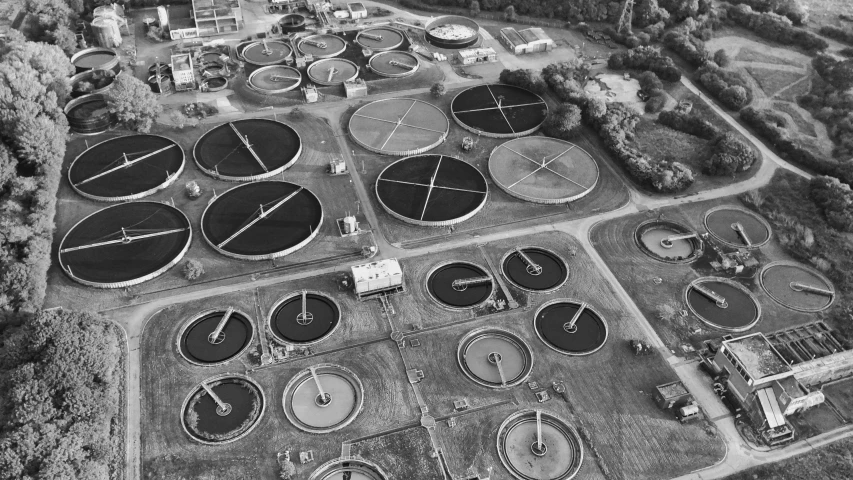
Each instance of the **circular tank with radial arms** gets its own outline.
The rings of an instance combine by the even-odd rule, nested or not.
[[[551,293],[562,287],[568,279],[569,273],[569,267],[565,260],[554,251],[540,247],[530,246],[518,246],[505,254],[501,262],[501,273],[511,284],[525,291],[535,293]]]
[[[420,66],[420,60],[414,55],[408,52],[394,51],[386,51],[372,56],[369,61],[370,70],[379,75],[384,77],[395,78],[401,78],[413,75],[417,72]]]
[[[203,172],[218,179],[229,181],[243,181],[258,180],[276,176],[294,164],[298,159],[302,150],[301,138],[294,128],[277,121],[266,119],[242,119],[218,125],[201,136],[194,145],[193,154],[196,163]]]
[[[534,316],[534,328],[541,341],[552,350],[566,355],[579,356],[592,354],[603,347],[608,337],[608,329],[606,321],[592,306],[584,302],[568,299],[556,299],[547,302],[538,308]]]
[[[771,238],[771,227],[763,217],[749,210],[735,206],[723,205],[711,209],[705,214],[704,223],[707,230],[714,239],[730,247],[753,249],[765,245]]]
[[[454,120],[463,128],[474,133],[493,138],[516,138],[528,135],[537,131],[548,116],[548,106],[539,95],[519,87],[500,84],[484,84],[469,88],[459,93],[451,102],[451,110]]]
[[[424,101],[406,98],[394,98],[376,101],[359,108],[349,120],[349,133],[353,140],[362,147],[373,152],[388,155],[406,156],[424,153],[440,145],[446,138],[450,128],[449,120],[439,108]]]
[[[341,366],[332,364],[319,364],[310,367],[296,374],[286,385],[282,397],[282,405],[287,418],[293,426],[305,432],[318,434],[334,432],[343,428],[353,422],[362,409],[365,394],[362,382],[354,372]]]
[[[259,92],[266,94],[273,94],[284,93],[295,89],[299,87],[302,81],[302,75],[300,71],[295,68],[283,65],[272,65],[257,69],[249,75],[248,82],[249,87]]]
[[[363,459],[351,459],[334,459],[329,461],[322,465],[313,472],[308,480],[388,480],[388,476],[383,471],[380,467],[373,463]]]
[[[591,192],[599,181],[599,168],[594,159],[584,150],[572,143],[552,138],[535,136],[512,140],[496,147],[489,158],[489,172],[496,185],[511,196],[534,203],[547,204],[567,203],[578,200]]]
[[[316,59],[325,59],[335,57],[339,55],[345,51],[347,44],[345,40],[335,35],[329,34],[318,34],[305,37],[297,41],[297,49],[304,55],[311,55]]]
[[[441,16],[429,22],[424,28],[426,41],[437,47],[447,49],[458,49],[470,47],[477,43],[479,39],[479,25],[474,21],[468,18],[460,16],[448,15],[446,16]]]
[[[483,327],[472,331],[465,335],[460,341],[457,348],[457,361],[464,374],[474,382],[482,386],[499,389],[513,387],[519,385],[527,379],[532,371],[533,359],[532,352],[528,344],[518,335],[503,329],[488,327]]]
[[[284,344],[305,346],[315,344],[329,337],[340,326],[341,310],[336,301],[328,295],[318,292],[304,290],[284,296],[272,306],[269,322],[269,327],[276,340]]]
[[[58,251],[59,265],[70,278],[85,285],[102,288],[121,288],[138,284],[160,275],[179,262],[188,249],[192,238],[190,221],[181,211],[169,205],[157,202],[131,202],[109,206],[82,219],[67,232],[60,243]]]
[[[206,445],[221,445],[235,442],[249,435],[259,422],[266,410],[266,398],[261,388],[255,381],[244,375],[226,373],[206,379],[192,388],[183,403],[181,413],[182,428],[187,435],[196,442]]]
[[[175,142],[165,137],[154,135],[128,135],[107,140],[91,147],[79,155],[71,164],[68,170],[68,179],[74,190],[85,197],[99,201],[122,201],[138,199],[150,195],[171,185],[183,171],[185,156],[182,148]]]
[[[583,460],[583,444],[576,430],[560,417],[548,411],[540,410],[523,410],[512,414],[499,426],[497,436],[497,449],[500,460],[513,477],[520,480],[569,480],[575,477],[580,470]]]
[[[263,260],[288,255],[304,247],[318,234],[323,221],[323,212],[319,201],[313,193],[298,185],[281,181],[260,181],[237,186],[216,197],[211,201],[202,214],[201,223],[202,234],[210,246],[223,255],[244,260]]]
[[[475,167],[458,158],[442,155],[418,155],[401,159],[386,167],[380,174],[376,183],[376,195],[383,208],[392,216],[405,222],[421,226],[446,226],[456,224],[471,218],[485,206],[488,194],[488,188],[484,177]]]
[[[378,27],[370,28],[362,31],[357,34],[355,41],[358,45],[364,48],[379,52],[393,50],[401,46],[404,40],[404,34],[395,28],[382,26],[384,27]]]
[[[635,242],[642,251],[651,257],[662,262],[671,263],[689,263],[695,261],[702,255],[704,244],[698,233],[686,226],[673,221],[658,219],[652,219],[640,224],[635,231]]]
[[[227,307],[201,312],[192,318],[183,326],[178,337],[178,351],[190,363],[202,366],[213,366],[223,364],[245,352],[252,340],[253,334],[252,322],[246,314],[238,311],[232,307]]]
[[[327,86],[340,85],[345,82],[353,80],[358,76],[359,68],[356,64],[349,60],[334,58],[329,58],[314,62],[308,67],[307,72],[308,77],[315,83],[322,86]]]
[[[444,307],[453,310],[473,308],[480,306],[490,298],[494,290],[494,280],[484,267],[465,261],[450,261],[440,263],[431,269],[427,276],[426,286],[431,298]]]
[[[735,281],[726,278],[710,277],[704,277],[692,281],[684,291],[684,301],[690,311],[700,319],[705,324],[718,330],[729,332],[743,332],[751,329],[757,324],[761,316],[761,307],[758,301],[747,288]]]
[[[766,293],[774,300],[782,305],[797,311],[810,312],[818,312],[829,308],[835,300],[836,293],[831,281],[818,271],[795,262],[783,261],[776,261],[764,266],[759,275],[760,284]]]
[[[265,40],[252,43],[244,47],[241,53],[246,62],[258,66],[264,66],[284,63],[287,60],[292,57],[292,50],[288,43],[282,40]]]

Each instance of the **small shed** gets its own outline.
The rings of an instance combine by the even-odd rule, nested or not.
[[[483,63],[491,63],[497,61],[495,49],[490,48],[476,48],[478,49],[461,50],[458,55],[462,64],[469,65]]]
[[[367,86],[364,80],[360,78],[355,78],[357,79],[349,80],[344,82],[345,93],[347,98],[363,97],[367,96]]]
[[[681,381],[677,381],[656,386],[652,396],[660,409],[667,409],[678,408],[693,402],[693,397],[686,388]]]
[[[365,7],[362,3],[357,2],[347,3],[347,8],[350,14],[350,17],[354,20],[367,18],[367,11]]]

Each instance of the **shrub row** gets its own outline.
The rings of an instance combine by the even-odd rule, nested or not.
[[[830,25],[825,25],[820,28],[819,32],[823,35],[848,44],[853,45],[853,30],[850,30],[843,28]]]
[[[712,140],[724,133],[711,123],[697,115],[687,113],[683,113],[673,110],[669,110],[660,113],[658,117],[658,122],[670,128],[701,138],[708,140]]]
[[[828,43],[818,36],[806,30],[794,27],[788,18],[772,13],[761,13],[755,12],[747,5],[740,4],[727,9],[727,16],[736,24],[751,30],[760,36],[766,39],[789,45],[796,45],[808,50],[822,50],[828,48]]]
[[[729,0],[733,4],[744,4],[759,12],[771,12],[786,17],[795,25],[802,26],[808,21],[808,12],[799,0]]]
[[[697,70],[696,75],[697,80],[703,85],[718,99],[727,107],[734,110],[739,110],[750,103],[753,97],[751,88],[744,78],[738,72],[727,70],[720,68],[714,63],[708,63]]]
[[[812,170],[822,175],[834,176],[849,184],[853,181],[853,168],[824,158],[814,154],[789,138],[786,129],[787,125],[785,118],[771,110],[748,107],[740,111],[740,118],[753,128],[761,136],[770,142],[777,151],[796,164]]]
[[[836,60],[828,55],[818,55],[812,63],[820,77],[813,80],[811,91],[806,95],[799,98],[799,104],[810,111],[814,117],[826,124],[829,136],[835,144],[833,155],[847,160],[853,155],[853,95],[849,91],[853,86],[853,59]]]
[[[708,140],[713,154],[705,159],[702,169],[707,173],[713,175],[730,175],[748,170],[757,161],[757,155],[751,147],[731,132],[724,132],[706,120],[697,115],[673,110],[661,112],[658,118],[658,122],[670,128],[701,138]]]
[[[650,47],[637,47],[626,51],[618,52],[611,54],[608,61],[608,66],[612,69],[618,70],[626,68],[651,71],[655,73],[662,80],[670,82],[676,82],[680,80],[681,76],[681,72],[675,65],[672,59],[662,54],[658,48]]]
[[[704,65],[710,56],[702,40],[682,31],[672,30],[663,36],[663,42],[666,47],[674,51],[692,65],[698,67]]]
[[[544,94],[547,90],[547,86],[542,78],[531,69],[518,69],[514,70],[504,69],[500,74],[499,78],[500,82],[509,85],[517,86],[531,91],[540,95]]]

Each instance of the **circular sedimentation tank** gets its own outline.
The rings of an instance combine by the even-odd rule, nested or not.
[[[387,480],[388,476],[384,473],[380,467],[373,463],[362,459],[349,459],[345,460],[335,459],[327,462],[314,471],[308,480]]]
[[[330,364],[320,364],[298,372],[285,386],[282,399],[284,412],[289,421],[297,428],[308,433],[328,433],[339,430],[350,424],[360,413],[364,399],[364,388],[359,378],[350,370],[338,365]]]
[[[238,43],[235,47],[235,52],[238,59],[245,61],[245,57],[243,57],[243,51],[249,46],[257,42],[253,40],[245,41]]]
[[[285,63],[292,55],[292,49],[285,41],[275,40],[267,40],[265,41],[257,41],[243,47],[241,54],[244,60],[248,63],[257,66],[264,66]]]
[[[532,371],[533,359],[532,352],[528,344],[518,335],[503,329],[485,327],[468,332],[460,341],[457,350],[457,361],[464,374],[470,379],[479,385],[491,388],[509,388],[519,385],[527,379]]]
[[[194,440],[205,445],[222,445],[234,442],[248,435],[255,428],[266,409],[266,399],[260,387],[248,377],[236,374],[223,374],[205,380],[193,388],[184,401],[181,413],[182,428]]]
[[[294,164],[298,159],[302,151],[302,141],[295,129],[283,123],[267,119],[242,119],[218,125],[201,136],[194,145],[193,154],[196,163],[203,172],[218,179],[229,181],[243,181],[258,180],[276,176]]]
[[[420,61],[416,56],[408,52],[394,51],[389,51],[376,54],[371,57],[368,63],[371,71],[383,77],[396,78],[402,78],[414,75],[418,70],[420,66]]]
[[[602,348],[608,338],[608,329],[606,321],[587,303],[569,299],[556,299],[545,303],[538,308],[534,316],[534,328],[537,334],[546,346],[562,354],[575,356],[592,354]]]
[[[219,52],[215,51],[209,51],[201,54],[200,60],[202,64],[213,63],[221,64],[222,62],[221,57],[223,54]]]
[[[674,221],[654,219],[641,223],[635,231],[635,241],[640,249],[649,256],[657,260],[668,263],[689,263],[694,261],[702,255],[704,245],[697,233],[688,227]]]
[[[249,87],[259,92],[266,94],[273,94],[284,93],[295,89],[299,87],[302,81],[302,75],[300,71],[292,67],[281,65],[272,65],[257,69],[249,75],[248,82]]]
[[[757,214],[743,208],[732,206],[720,206],[707,211],[704,218],[704,225],[713,238],[728,246],[740,248],[757,248],[769,242],[771,235],[771,228],[767,221]]]
[[[765,292],[775,301],[786,307],[803,312],[818,312],[826,309],[831,306],[836,297],[835,289],[829,279],[819,272],[815,270],[798,263],[786,261],[777,261],[766,265],[761,271],[759,277],[760,283]]]
[[[537,131],[548,116],[548,106],[539,95],[519,87],[499,84],[485,84],[468,88],[455,96],[451,103],[451,110],[454,120],[463,128],[474,133],[493,138],[516,138],[528,135]]]
[[[179,262],[188,249],[192,239],[190,221],[181,211],[169,205],[157,202],[129,202],[110,206],[93,213],[78,222],[64,236],[59,246],[58,260],[61,268],[71,279],[85,285],[102,288],[120,288],[138,284],[160,275]]]
[[[449,261],[437,265],[431,269],[427,276],[427,290],[432,298],[442,306],[453,309],[463,309],[476,307],[484,303],[492,294],[494,290],[494,280],[484,267],[468,262],[462,261]]]
[[[569,275],[568,265],[562,257],[552,250],[533,246],[520,246],[506,253],[501,262],[501,270],[503,275],[511,284],[525,291],[537,293],[549,293],[555,291],[564,285]]]
[[[388,155],[406,156],[424,153],[440,145],[446,139],[450,125],[449,120],[439,108],[424,101],[405,98],[393,98],[372,102],[358,109],[349,120],[349,133],[353,140],[362,147],[373,152]]]
[[[74,99],[68,102],[64,108],[64,112],[68,121],[70,129],[75,132],[82,134],[97,134],[105,132],[111,126],[111,115],[105,98],[103,94],[87,94]]]
[[[245,352],[251,342],[253,335],[253,327],[248,315],[233,309],[221,308],[202,312],[191,318],[182,328],[178,338],[178,350],[183,357],[191,363],[204,366],[211,366],[223,364]]]
[[[354,79],[358,76],[359,69],[357,65],[351,61],[344,59],[329,58],[317,61],[311,64],[306,71],[309,78],[318,85],[327,86],[339,85]]]
[[[223,255],[244,260],[263,260],[288,255],[307,245],[319,232],[323,219],[322,207],[317,197],[308,190],[298,185],[281,181],[260,181],[237,186],[216,197],[208,205],[202,214],[201,225],[202,234],[209,245]]]
[[[551,412],[535,410],[523,410],[510,415],[499,427],[497,437],[497,450],[500,460],[513,477],[522,480],[569,480],[576,476],[583,462],[583,445],[577,432],[564,420]]]
[[[71,62],[75,67],[77,73],[89,70],[111,70],[117,73],[120,71],[119,57],[114,50],[108,48],[92,47],[80,51],[74,54],[71,58]]]
[[[160,62],[156,62],[151,64],[148,69],[149,75],[156,75],[159,70],[160,75],[172,76],[172,69],[170,64]]]
[[[404,40],[404,35],[400,30],[390,27],[377,27],[364,30],[357,34],[355,41],[358,45],[364,48],[379,52],[393,50],[401,46]]]
[[[68,170],[68,179],[73,189],[85,197],[99,201],[121,201],[134,200],[150,195],[171,185],[183,171],[185,160],[183,149],[175,142],[163,136],[146,134],[147,135],[130,135],[107,140],[91,147],[74,159]]]
[[[73,75],[70,80],[71,90],[71,97],[74,98],[89,94],[102,94],[108,91],[111,87],[115,78],[115,74],[110,70],[89,70]]]
[[[298,50],[304,55],[311,55],[316,59],[326,59],[338,56],[345,51],[347,44],[345,40],[333,34],[315,34],[299,39],[297,46]]]
[[[598,183],[599,169],[591,155],[573,143],[546,137],[529,137],[512,140],[494,148],[490,156],[488,166],[490,175],[494,181],[503,191],[516,198],[534,203],[547,204],[568,203],[579,199],[590,193]]]
[[[209,92],[215,92],[220,91],[224,89],[228,86],[228,82],[227,78],[220,76],[215,76],[210,78],[207,78],[204,82]]]
[[[272,308],[269,320],[269,327],[275,339],[282,343],[287,344],[304,346],[316,344],[330,336],[340,326],[341,310],[336,301],[324,293],[309,291],[303,291],[289,294],[278,300]]]
[[[429,22],[424,28],[426,40],[431,44],[437,47],[447,49],[458,49],[470,47],[477,43],[479,39],[479,25],[471,19],[460,16],[448,15],[446,16],[441,16]]]
[[[443,155],[418,155],[401,159],[388,166],[380,173],[376,183],[376,195],[383,208],[392,216],[405,222],[421,226],[447,226],[462,222],[472,217],[484,207],[488,196],[488,188],[485,178],[475,167],[457,158]]]
[[[761,308],[758,302],[748,289],[736,282],[728,279],[715,277],[702,277],[691,282],[685,290],[684,296],[685,302],[692,313],[698,317],[705,324],[716,329],[729,332],[742,332],[750,329],[756,325],[761,315]]]
[[[281,28],[283,32],[300,32],[305,30],[306,19],[303,15],[294,13],[290,13],[292,14],[287,14],[282,17],[279,23]]]

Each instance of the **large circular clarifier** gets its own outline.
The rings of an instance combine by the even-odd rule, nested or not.
[[[479,25],[471,19],[461,16],[447,15],[438,17],[425,25],[425,39],[431,44],[440,48],[451,49],[455,49],[466,48],[476,44],[479,39]]]
[[[463,372],[468,377],[477,384],[492,388],[508,388],[521,384],[531,374],[533,359],[531,349],[522,338],[508,331],[501,329],[485,327],[470,332],[463,337],[458,345],[457,354],[458,363]]]
[[[603,347],[608,335],[608,330],[606,322],[589,304],[569,299],[556,299],[543,304],[536,312],[534,318],[534,327],[538,337],[550,348],[565,355],[587,355],[593,353]]]
[[[547,411],[525,410],[510,415],[499,427],[497,437],[497,451],[502,463],[515,478],[523,480],[567,480],[572,478],[578,473],[583,461],[583,445],[577,433],[566,421]]]
[[[720,330],[731,332],[742,332],[750,329],[760,320],[761,308],[757,301],[747,289],[736,282],[724,278],[708,277],[697,279],[690,283],[685,291],[685,302],[692,313],[698,317],[703,323]]]
[[[277,340],[287,344],[309,345],[317,343],[328,337],[339,325],[341,316],[340,309],[333,299],[325,295],[315,292],[302,291],[285,296],[273,306],[269,321],[271,330]]]
[[[785,261],[777,261],[766,265],[762,270],[759,277],[761,286],[770,297],[782,305],[798,311],[811,312],[821,311],[829,307],[833,302],[836,296],[832,283],[822,274],[812,269],[798,263]]]
[[[279,174],[294,164],[300,157],[302,150],[301,138],[294,128],[281,122],[267,119],[244,119],[229,122],[215,127],[204,134],[197,141],[193,150],[194,159],[203,172],[218,179],[229,181],[249,181],[269,178]]]
[[[694,261],[701,255],[703,248],[703,243],[696,232],[685,226],[675,222],[654,219],[644,222],[637,227],[635,237],[636,243],[644,253],[657,260],[669,263],[686,263]]]
[[[138,199],[154,193],[167,187],[175,181],[184,168],[184,151],[177,143],[165,137],[154,135],[128,135],[107,140],[91,147],[79,155],[71,164],[68,171],[68,179],[74,190],[85,197],[100,201],[121,201]]]
[[[81,220],[66,233],[59,246],[58,259],[60,267],[73,280],[85,285],[102,288],[122,288],[138,284],[160,275],[179,262],[188,249],[192,240],[190,220],[179,210],[165,203],[140,201],[116,204],[97,211]]]
[[[272,65],[258,69],[251,73],[248,79],[248,84],[250,88],[265,94],[271,94],[284,93],[296,89],[302,83],[302,75],[300,71],[292,67],[280,65]]]
[[[258,66],[264,66],[284,63],[292,54],[292,50],[285,41],[275,40],[265,40],[253,43],[243,48],[241,53],[246,62]]]
[[[380,174],[376,183],[376,194],[382,207],[391,215],[405,222],[421,226],[446,226],[456,224],[471,218],[485,206],[488,192],[487,183],[477,168],[457,158],[441,155],[420,155],[401,159],[386,167]]]
[[[364,397],[364,388],[359,378],[351,371],[341,366],[330,364],[319,364],[297,373],[285,387],[282,400],[284,412],[289,421],[300,430],[311,433],[327,433],[339,430],[354,421],[362,408]]]
[[[433,268],[427,276],[427,289],[431,296],[443,306],[455,309],[471,308],[480,305],[490,297],[494,288],[494,282],[491,275],[483,268],[470,262],[454,261],[443,263]]]
[[[440,145],[445,140],[451,123],[439,108],[424,101],[406,98],[393,98],[373,102],[358,109],[349,120],[349,132],[353,140],[362,147],[375,153],[404,156],[424,153]]]
[[[112,122],[112,117],[104,95],[95,93],[81,96],[71,100],[64,106],[64,112],[67,118],[70,129],[76,133],[85,134],[97,134],[106,131],[110,126]]]
[[[197,315],[186,324],[179,335],[179,351],[189,362],[200,365],[209,366],[221,364],[237,356],[245,350],[251,342],[253,330],[252,324],[245,314],[229,309],[207,311]]]
[[[390,51],[377,54],[371,57],[369,61],[370,69],[378,75],[391,78],[401,78],[410,76],[415,74],[420,66],[420,60],[414,55],[408,52],[394,51]]]
[[[308,67],[307,72],[308,77],[316,84],[324,86],[330,86],[339,85],[356,78],[359,71],[358,65],[348,60],[344,59],[329,58],[329,59],[320,60],[313,63]]]
[[[458,94],[451,102],[451,113],[459,126],[476,134],[496,138],[515,138],[528,135],[538,130],[547,117],[548,111],[547,104],[539,95],[519,87],[499,84],[485,84],[468,88]]]
[[[314,471],[308,480],[387,480],[387,475],[383,472],[381,468],[371,462],[361,459],[349,459],[345,460],[335,459],[327,462]]]
[[[503,276],[517,287],[527,291],[539,293],[549,293],[558,289],[567,281],[569,272],[567,263],[556,253],[550,250],[539,247],[524,246],[513,249],[504,256],[501,263]]]
[[[490,155],[488,166],[490,175],[494,181],[503,191],[516,198],[534,203],[547,204],[569,203],[587,195],[595,188],[599,178],[599,168],[592,156],[576,145],[562,140],[544,137],[528,137],[512,140],[496,147]]]
[[[346,41],[339,37],[331,34],[319,34],[315,35],[311,35],[300,40],[297,47],[300,52],[304,55],[311,55],[317,59],[328,59],[340,55],[346,48]]]
[[[710,210],[705,214],[704,223],[707,230],[715,239],[729,246],[740,248],[757,248],[767,243],[771,235],[771,227],[762,217],[748,210],[733,206],[720,206]]]
[[[355,41],[361,47],[375,51],[387,51],[396,49],[404,42],[404,36],[402,32],[392,27],[377,27],[367,29],[362,31],[357,34]]]
[[[203,381],[192,390],[183,403],[181,415],[182,425],[185,431],[192,439],[207,445],[220,445],[230,443],[246,436],[254,429],[265,410],[266,404],[263,393],[258,385],[248,377],[232,374],[223,374]]]
[[[74,54],[71,58],[71,62],[75,67],[77,73],[89,70],[111,70],[118,74],[120,70],[119,56],[112,49],[96,47],[92,47],[80,51]]]
[[[240,185],[229,190],[212,200],[202,213],[201,226],[203,237],[215,250],[229,257],[247,260],[266,260],[290,254],[305,246],[318,234],[323,221],[322,207],[316,196],[305,188],[295,184],[279,181],[262,181]]]

